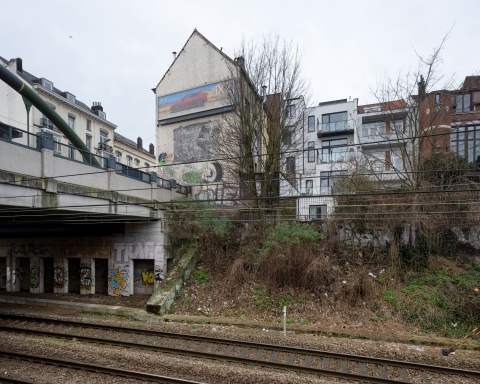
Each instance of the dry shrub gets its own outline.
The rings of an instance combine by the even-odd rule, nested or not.
[[[349,307],[353,307],[361,301],[365,301],[370,299],[375,296],[375,292],[371,278],[365,268],[362,268],[357,270],[354,274],[350,275],[348,279],[348,283],[344,285],[340,295],[339,295],[337,300],[341,301]]]

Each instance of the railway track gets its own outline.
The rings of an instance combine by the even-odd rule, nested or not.
[[[435,382],[438,376],[448,376],[454,383],[457,376],[468,377],[480,380],[480,372],[391,360],[298,348],[208,337],[172,333],[87,323],[1,314],[2,322],[1,331],[53,337],[128,348],[135,348],[183,356],[241,364],[248,368],[259,367],[287,371],[293,371],[323,377],[333,377],[360,382],[379,383],[419,383],[430,384]]]
[[[91,372],[98,374],[104,374],[110,376],[115,376],[143,381],[171,384],[203,384],[199,382],[145,373],[96,365],[80,363],[75,361],[50,358],[23,354],[12,352],[0,351],[0,357],[19,360],[27,361],[30,363],[35,363],[60,367]],[[29,382],[7,377],[0,377],[0,382],[11,383],[31,383]]]

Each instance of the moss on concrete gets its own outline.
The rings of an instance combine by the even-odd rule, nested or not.
[[[176,296],[181,289],[185,280],[187,280],[196,262],[196,254],[197,252],[195,248],[189,248],[186,252],[181,255],[165,279],[161,283],[149,300],[146,307],[147,312],[164,315],[166,312],[172,305]]]

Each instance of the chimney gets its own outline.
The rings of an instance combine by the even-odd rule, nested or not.
[[[103,112],[103,107],[101,106],[101,102],[93,102],[92,108],[91,106],[92,111],[97,111],[99,110]]]
[[[22,59],[17,57],[16,62],[17,71],[22,72],[23,72],[23,66]]]
[[[174,61],[176,58],[176,56],[177,52],[173,51],[175,52],[172,52],[173,58]]]
[[[139,149],[143,149],[143,145],[141,137],[138,137],[137,140],[137,148]]]
[[[150,143],[149,146],[149,152],[151,155],[155,155],[155,148],[153,143]]]
[[[236,58],[235,58],[234,62],[235,61],[237,65],[238,66],[242,68],[244,67],[244,62],[245,60],[243,56],[240,56]]]
[[[418,83],[418,95],[420,100],[423,100],[425,96],[426,90],[426,86],[424,80],[423,75],[420,76],[420,80]]]

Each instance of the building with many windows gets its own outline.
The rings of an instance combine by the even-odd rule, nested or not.
[[[136,143],[116,132],[114,134],[114,154],[116,162],[130,167],[140,169],[144,172],[156,172],[156,164],[154,144],[150,143],[148,151],[143,148],[143,141],[139,136]]]

